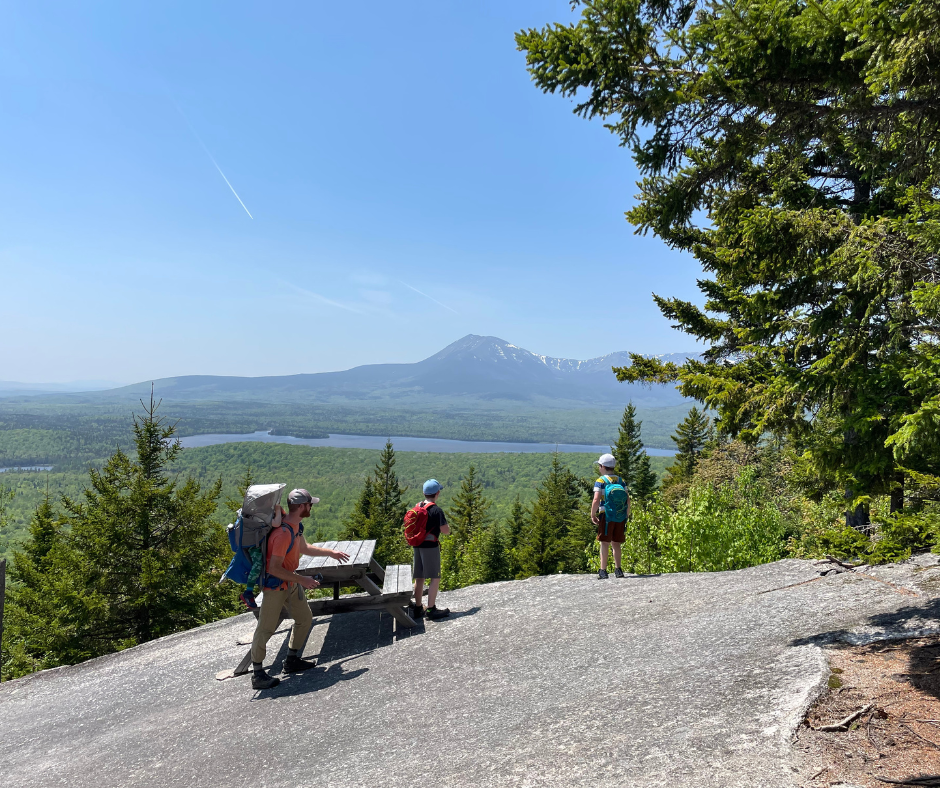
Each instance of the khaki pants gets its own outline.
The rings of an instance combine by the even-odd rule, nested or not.
[[[252,641],[251,656],[253,663],[261,663],[265,660],[267,642],[277,629],[280,622],[280,614],[283,607],[287,607],[287,617],[294,620],[288,648],[298,650],[303,648],[312,626],[312,615],[302,588],[297,583],[290,583],[286,590],[264,590],[256,629]]]

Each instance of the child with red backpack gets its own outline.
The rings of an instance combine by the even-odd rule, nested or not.
[[[437,498],[443,487],[436,479],[430,479],[424,483],[423,488],[425,499],[406,513],[405,520],[405,538],[413,548],[414,557],[413,562],[415,617],[419,618],[425,615],[432,619],[444,618],[450,614],[449,608],[439,609],[436,605],[436,598],[439,590],[441,573],[440,535],[451,533],[443,511],[436,503]],[[423,605],[423,591],[425,578],[430,580],[428,595],[429,606],[426,611]]]

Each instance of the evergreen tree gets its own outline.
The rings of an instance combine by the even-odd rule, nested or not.
[[[14,556],[12,573],[16,581],[11,597],[12,646],[4,667],[5,676],[13,676],[56,665],[70,664],[201,624],[233,611],[230,591],[217,583],[230,555],[224,532],[211,521],[221,489],[221,479],[205,492],[194,479],[171,479],[169,468],[181,450],[172,427],[165,426],[157,415],[158,404],[151,399],[143,417],[134,419],[135,457],[117,450],[100,470],[91,470],[89,483],[78,500],[63,498],[64,514],[58,517],[48,497],[40,503],[30,523],[29,539]]]
[[[351,513],[344,523],[339,537],[344,540],[363,540],[375,538],[372,520],[374,489],[374,483],[371,475],[364,480],[362,489]]]
[[[402,524],[407,505],[403,501],[403,496],[407,489],[400,485],[394,467],[396,463],[393,445],[389,438],[381,454],[379,461],[374,470],[376,515],[386,521],[394,521],[397,527]]]
[[[657,478],[651,467],[650,460],[643,446],[641,435],[642,422],[637,420],[635,407],[631,402],[625,410],[620,425],[616,444],[610,448],[616,461],[618,474],[626,480],[630,495],[639,500],[647,500],[657,488]]]
[[[518,547],[520,535],[526,531],[528,525],[529,513],[518,495],[511,506],[510,512],[505,521],[503,534],[508,565],[508,578],[513,578],[519,575],[521,568],[518,555]]]
[[[586,487],[567,467],[562,466],[557,451],[553,456],[552,465],[547,476],[538,489],[537,496],[525,529],[519,536],[516,549],[520,568],[517,577],[579,571],[584,563],[584,527],[579,528],[579,520],[584,521],[582,505]]]
[[[476,478],[476,467],[471,464],[467,474],[463,479],[459,490],[453,499],[448,520],[451,531],[450,535],[442,544],[442,584],[444,588],[454,588],[472,582],[482,582],[468,579],[474,574],[471,570],[464,570],[463,565],[472,553],[481,546],[481,540],[474,538],[486,528],[490,520],[490,503],[483,494],[483,486]]]
[[[451,529],[450,540],[454,542],[461,548],[469,543],[478,530],[486,526],[491,519],[489,513],[490,503],[483,494],[483,484],[476,479],[476,471],[475,466],[471,464],[467,474],[462,480],[460,489],[454,497],[450,509],[450,516],[448,520]]]
[[[656,474],[652,469],[650,459],[645,450],[638,461],[633,483],[630,492],[640,502],[646,501],[650,499],[656,491],[658,484],[658,480]]]
[[[679,482],[688,482],[693,476],[702,452],[712,435],[710,420],[705,414],[693,406],[686,417],[676,428],[676,434],[671,437],[677,447],[674,464],[667,468],[668,477],[664,484],[664,488]]]
[[[408,489],[401,486],[395,471],[395,453],[392,443],[388,440],[372,473],[365,481],[353,511],[344,523],[341,533],[342,539],[376,540],[375,558],[381,565],[392,565],[410,562],[410,549],[403,535],[404,516],[408,508],[402,497]]]
[[[461,563],[460,570],[461,586],[480,583],[487,583],[511,579],[509,554],[506,547],[506,540],[503,527],[498,522],[492,522],[477,529],[468,544],[464,559]]]
[[[14,582],[8,590],[5,629],[5,649],[2,669],[4,680],[62,664],[68,653],[62,654],[62,639],[68,623],[62,621],[55,594],[57,579],[53,550],[61,543],[62,529],[47,492],[29,521],[27,538],[19,550],[14,550],[8,576]]]
[[[660,310],[676,327],[703,341],[709,350],[679,366],[632,354],[632,365],[616,370],[619,380],[679,383],[680,392],[717,411],[723,433],[753,443],[768,433],[796,438],[822,481],[846,491],[850,524],[863,524],[868,515],[853,511],[853,502],[891,491],[893,509],[903,504],[903,480],[897,465],[928,474],[940,460],[940,434],[936,418],[940,380],[936,339],[940,302],[936,255],[940,208],[937,188],[940,157],[940,115],[936,111],[937,10],[934,3],[767,0],[697,7],[684,1],[585,0],[579,23],[519,32],[516,39],[539,88],[576,98],[578,114],[605,117],[643,173],[639,201],[627,216],[636,227],[696,256],[707,274],[698,283],[706,301],[702,307],[675,297],[655,297]]]
[[[0,528],[5,527],[8,523],[9,518],[8,514],[10,502],[15,498],[15,491],[4,484],[0,484]]]
[[[100,470],[90,470],[90,483],[79,500],[64,498],[67,550],[57,557],[80,591],[78,595],[62,601],[73,618],[72,643],[89,657],[186,629],[214,619],[227,612],[228,595],[217,580],[228,561],[229,552],[223,531],[211,521],[221,489],[221,479],[205,491],[192,477],[181,482],[169,476],[169,467],[182,450],[171,426],[165,426],[157,414],[158,405],[152,397],[143,417],[134,417],[135,458],[117,450]]]
[[[617,472],[626,482],[628,487],[632,491],[634,487],[635,478],[641,455],[644,453],[641,435],[642,422],[636,421],[636,410],[631,401],[625,409],[620,424],[616,444],[610,448],[615,459]]]

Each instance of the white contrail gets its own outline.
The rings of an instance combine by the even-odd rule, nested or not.
[[[402,281],[401,284],[434,302],[446,309],[455,313],[455,314],[459,314],[457,311],[443,303],[425,293],[410,285]]]
[[[245,210],[249,217],[253,219],[253,217],[245,205],[224,174],[221,169],[207,149],[206,151],[218,171],[225,181],[236,198]]]
[[[182,110],[178,103],[174,100],[174,104],[186,123],[190,130],[210,159],[234,195],[248,215],[253,219],[253,217],[221,169],[209,150],[200,137]]]
[[[289,288],[302,295],[308,296],[335,307],[359,314],[364,314],[362,311],[351,306],[334,301],[319,294],[283,280],[278,280],[280,285]]]

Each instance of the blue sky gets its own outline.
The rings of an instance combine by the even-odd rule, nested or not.
[[[264,375],[337,370],[365,363],[418,361],[468,333],[495,335],[538,353],[584,359],[617,350],[657,353],[693,349],[693,340],[671,329],[651,300],[652,291],[697,300],[695,260],[668,250],[657,238],[636,236],[622,215],[633,203],[637,174],[628,154],[602,125],[573,116],[571,101],[535,89],[512,37],[520,28],[573,19],[568,2],[262,3],[259,2],[82,3],[0,2],[0,151],[0,316],[4,327],[0,379],[39,382],[92,378],[128,382],[182,374]],[[251,214],[251,219],[213,164],[213,158]]]

